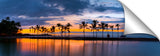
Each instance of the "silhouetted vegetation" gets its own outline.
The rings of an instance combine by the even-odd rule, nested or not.
[[[107,38],[110,38],[110,33],[109,35],[108,30],[111,30],[111,36],[113,39],[113,31],[116,26],[116,29],[118,33],[117,32],[117,37],[119,37],[119,31],[120,25],[118,24],[114,25],[110,25],[106,23],[102,22],[99,24],[97,23],[100,23],[96,20],[93,20],[91,24],[90,23],[91,27],[90,25],[89,27],[93,33],[93,38],[95,36],[95,32],[96,32],[96,36],[97,38],[97,33],[100,29],[102,33],[102,38],[105,38],[103,37],[104,35],[104,31],[107,32]],[[79,25],[80,29],[83,29],[83,33],[85,33],[85,30],[86,28],[89,29],[87,28],[88,26],[87,22],[83,21],[82,21],[80,25],[79,23],[80,27]],[[84,36],[85,38],[85,35]]]
[[[117,37],[119,37],[119,29],[120,25],[118,24],[116,24],[117,30],[118,32]]]
[[[50,27],[46,27],[38,25],[34,26],[29,27],[30,31],[35,33],[36,31],[38,35],[38,32],[40,32],[44,34],[44,33],[49,34],[47,33],[52,33],[56,32],[56,26],[54,26],[54,25]],[[62,38],[64,32],[65,33],[65,37],[67,32],[69,36],[70,31],[70,27],[73,26],[69,23],[68,22],[65,26],[59,23],[57,25],[59,31],[60,31],[61,36]]]
[[[101,24],[99,24],[99,26],[102,30],[102,37],[103,39],[103,34],[105,27],[105,23],[101,22]]]
[[[110,25],[107,23],[101,22],[100,24],[97,20],[93,20],[91,24],[89,26],[88,22],[82,21],[80,25],[79,23],[79,28],[82,29],[83,29],[83,34],[85,39],[85,33],[86,29],[90,29],[93,33],[93,38],[95,35],[95,31],[96,33],[96,38],[97,36],[97,31],[98,33],[101,29],[102,34],[102,38],[104,38],[104,32],[107,32],[106,36],[108,37],[106,38],[110,38],[110,36],[109,32],[111,32],[111,36],[113,39],[113,33],[115,28],[117,31],[117,37],[119,37],[119,31],[120,25],[118,24],[112,25],[114,24]],[[71,33],[70,28],[72,25],[69,23],[65,24],[67,25],[62,25],[61,23],[57,23],[55,27],[54,25],[50,27],[46,27],[38,25],[32,26],[29,28],[31,32],[33,32],[39,34],[39,32],[44,33],[42,34],[55,33],[56,31],[56,26],[58,30],[57,32],[60,32],[61,37],[63,37],[63,35],[66,37],[67,32],[69,37],[70,35],[70,31]],[[3,21],[8,21],[8,19],[7,19]],[[16,24],[18,24],[17,22]]]
[[[85,38],[85,30],[88,25],[86,24],[89,24],[84,21],[83,20],[79,26],[80,26],[80,29],[83,29],[84,36]]]
[[[12,20],[10,20],[10,17],[6,17],[6,19],[2,19],[0,23],[0,35],[15,35],[19,32],[18,31],[22,30],[19,28],[21,27],[20,22],[16,22]]]
[[[92,32],[93,31],[93,37],[94,37],[94,32],[95,30],[97,31],[97,24],[98,24],[98,21],[97,20],[93,20],[92,23],[90,27]],[[96,34],[97,35],[97,34]],[[97,36],[96,36],[97,37]]]

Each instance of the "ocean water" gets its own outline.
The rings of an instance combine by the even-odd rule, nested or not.
[[[80,32],[75,32],[67,33],[63,33],[62,36],[60,32],[52,33],[48,33],[54,36],[57,36],[62,37],[60,36],[67,37],[92,37],[103,38],[107,38],[107,34],[109,34],[110,38],[120,38],[123,34],[124,36],[124,32],[103,32],[103,34],[100,30],[99,32],[93,32],[95,33],[91,32],[84,32],[86,33]],[[138,34],[127,34],[126,37],[129,38],[157,38],[153,36],[148,34],[136,33]]]
[[[84,32],[86,33],[80,32],[75,32],[67,33],[63,33],[62,36],[66,37],[65,36],[69,37],[67,36],[72,37],[85,37],[83,36],[88,37],[94,37],[103,38],[101,37],[106,38],[107,38],[107,34],[111,35],[109,36],[115,38],[122,36],[120,35],[123,35],[123,32],[103,32],[103,33],[99,31],[100,32],[93,32],[95,33],[91,32]],[[48,33],[56,36],[61,36],[61,34],[60,32],[55,32],[57,33]],[[113,35],[112,36],[112,34],[113,34]]]
[[[16,39],[12,39],[5,41],[5,40],[0,42],[0,56],[160,56],[160,44],[159,42],[149,41],[119,41],[97,40],[98,41],[94,40],[72,40],[54,39],[36,39],[22,38],[18,38]]]

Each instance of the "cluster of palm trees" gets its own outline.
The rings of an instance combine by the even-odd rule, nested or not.
[[[35,27],[33,26],[29,27],[30,31],[31,32],[32,32],[36,33],[37,31],[37,34],[40,32],[46,33],[51,32],[55,32],[55,26],[53,26],[50,28],[49,29],[43,26],[37,25]]]
[[[65,24],[67,25],[63,25],[59,23],[57,25],[58,28],[61,32],[61,38],[62,36],[62,35],[65,31],[65,36],[67,31],[69,34],[70,32],[70,27],[73,26],[69,23]]]
[[[73,26],[69,23],[65,24],[67,25],[63,25],[59,23],[56,25],[58,26],[54,26],[54,24],[51,28],[47,28],[43,26],[37,25],[35,27],[33,26],[29,27],[30,31],[36,33],[36,31],[38,35],[38,32],[48,33],[46,34],[55,32],[55,28],[58,27],[58,29],[61,33],[62,36],[62,33],[66,32],[65,33],[67,32],[70,33],[70,27]]]
[[[116,26],[116,30],[118,31],[117,37],[119,37],[119,31],[120,25],[118,24],[114,25],[110,25],[106,23],[102,22],[100,24],[97,20],[93,20],[91,24],[89,25],[87,22],[83,21],[82,20],[81,24],[79,24],[80,29],[83,29],[83,34],[85,39],[85,35],[86,29],[90,29],[93,33],[93,37],[94,37],[96,32],[96,36],[97,38],[97,33],[100,29],[102,33],[102,38],[104,38],[104,31],[106,31],[111,30],[112,32],[112,39],[113,37],[113,31]],[[62,37],[64,32],[66,36],[66,33],[70,33],[70,27],[73,26],[69,23],[65,24],[67,25],[61,25],[63,24],[59,23],[55,26],[50,27],[52,28],[47,28],[43,26],[37,25],[35,27],[31,26],[30,28],[30,32],[31,31],[35,33],[36,31],[38,35],[38,32],[43,32],[48,34],[49,33],[55,32],[55,28],[57,27],[61,34],[61,38]],[[110,35],[108,31],[106,35],[107,35],[107,38],[110,38]]]
[[[80,25],[79,23],[80,29],[83,29],[84,36],[85,38],[85,29],[91,29],[92,33],[93,31],[93,36],[94,38],[94,34],[96,31],[96,36],[97,38],[97,33],[101,28],[102,32],[102,36],[104,39],[103,34],[104,36],[104,30],[109,30],[109,27],[112,31],[112,36],[113,38],[113,33],[114,27],[115,25],[117,32],[118,30],[118,35],[117,33],[118,36],[116,37],[119,37],[119,31],[120,25],[118,24],[114,25],[110,25],[103,22],[102,21],[99,25],[98,23],[100,23],[96,20],[93,20],[90,27],[89,25],[88,27],[88,23],[84,21],[80,22],[82,23]],[[107,33],[107,37],[110,38],[110,36],[108,32]]]

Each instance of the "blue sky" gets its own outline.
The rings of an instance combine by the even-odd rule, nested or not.
[[[22,24],[22,28],[25,29],[31,26],[37,25],[42,25],[46,26],[55,25],[58,23],[67,24],[65,23],[70,23],[76,27],[77,27],[78,23],[80,23],[80,21],[84,21],[84,20],[90,23],[91,23],[91,21],[95,19],[99,21],[99,22],[103,22],[111,24],[115,24],[118,23],[122,25],[122,30],[124,27],[124,14],[123,9],[120,3],[116,0],[0,0],[0,19],[3,19],[8,16],[12,18],[11,19],[21,23]]]

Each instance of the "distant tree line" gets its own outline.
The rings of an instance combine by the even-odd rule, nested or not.
[[[95,33],[97,38],[97,33],[100,29],[102,33],[102,35],[103,39],[104,37],[104,30],[109,31],[107,30],[111,30],[112,34],[111,36],[113,37],[113,31],[116,26],[116,29],[118,33],[117,32],[117,37],[119,37],[119,31],[120,25],[118,24],[114,25],[110,25],[106,23],[102,22],[100,24],[97,20],[93,20],[91,24],[89,26],[88,22],[82,21],[80,25],[79,23],[79,28],[82,29],[83,29],[83,34],[85,38],[85,34],[86,30],[84,29],[90,29],[93,33],[93,38],[95,35]],[[70,33],[70,27],[73,26],[69,23],[65,24],[67,25],[62,25],[61,23],[57,23],[57,24],[55,27],[54,24],[51,28],[47,28],[43,26],[38,25],[34,26],[32,26],[30,27],[30,31],[36,33],[36,31],[38,35],[38,32],[49,33],[54,33],[56,28],[57,27],[61,34],[61,36],[62,38],[63,34],[62,36],[63,33],[67,34],[65,33]],[[110,37],[110,35],[107,31],[107,34],[106,34],[109,39]]]
[[[30,31],[36,33],[36,31],[38,35],[38,32],[47,33],[47,34],[50,33],[54,33],[55,32],[55,28],[58,27],[58,29],[61,33],[61,37],[63,32],[64,33],[65,32],[66,33],[70,33],[70,27],[73,26],[69,23],[65,24],[67,25],[63,25],[59,23],[55,26],[53,26],[55,25],[51,26],[51,28],[49,28],[42,26],[38,25],[29,27]]]
[[[117,37],[119,37],[119,31],[120,25],[118,24],[114,25],[110,25],[106,23],[102,22],[99,24],[100,23],[96,20],[93,20],[91,24],[91,26],[89,26],[87,22],[83,21],[81,23],[80,25],[79,23],[80,29],[83,29],[84,36],[85,38],[85,29],[91,29],[91,30],[93,33],[93,38],[95,34],[96,31],[96,36],[97,38],[97,33],[101,28],[102,32],[102,38],[105,38],[103,37],[104,35],[104,30],[108,30],[106,31],[111,30],[112,30],[112,38],[113,36],[113,31],[115,26],[116,28],[116,29],[118,32]],[[107,37],[110,38],[110,35],[107,31]],[[109,28],[110,28],[110,29],[109,30]]]
[[[6,17],[6,18],[1,20],[0,23],[0,35],[15,35],[19,32],[18,31],[22,30],[19,28],[21,27],[20,22],[16,22],[12,20],[10,20],[10,17]]]

